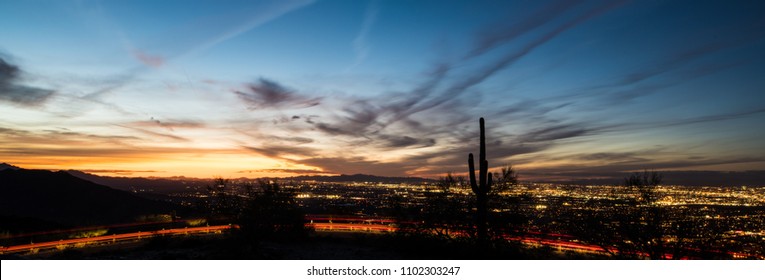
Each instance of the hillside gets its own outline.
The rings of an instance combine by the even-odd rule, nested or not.
[[[161,178],[124,177],[101,176],[76,170],[68,170],[64,171],[75,177],[120,190],[129,191],[137,189],[146,189],[154,193],[164,194],[184,191],[186,190],[188,181],[195,180],[199,180],[191,178],[187,180],[176,180]]]
[[[0,216],[7,221],[31,220],[66,226],[77,226],[126,222],[134,221],[142,215],[168,213],[173,209],[169,203],[144,199],[127,192],[113,189],[78,178],[62,171],[54,172],[42,170],[6,169],[0,172]],[[0,230],[19,230],[13,226],[25,227],[23,226],[3,223]]]

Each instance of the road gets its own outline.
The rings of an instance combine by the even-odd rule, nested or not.
[[[36,252],[40,250],[59,249],[97,245],[99,244],[141,240],[158,236],[191,235],[219,233],[229,230],[237,225],[219,225],[216,226],[189,227],[127,233],[106,235],[93,237],[66,239],[54,241],[15,245],[0,248],[0,253],[4,254],[28,252]],[[345,232],[388,233],[397,231],[398,227],[391,224],[394,220],[386,219],[346,218],[315,218],[305,225],[318,231]],[[542,245],[551,246],[561,249],[595,252],[603,251],[599,247],[557,240],[551,240],[539,238],[515,238],[515,240],[530,245]]]
[[[238,226],[234,225],[218,225],[216,226],[208,226],[175,228],[150,231],[143,231],[99,236],[95,237],[77,238],[45,242],[15,245],[7,247],[0,247],[0,254],[31,252],[36,252],[40,250],[61,249],[129,241],[133,241],[160,236],[188,235],[211,234],[222,233]],[[315,216],[308,215],[306,219],[306,226],[318,231],[334,232],[392,233],[399,230],[395,220],[388,218]],[[507,236],[506,240],[519,242],[525,245],[534,247],[543,246],[554,248],[563,251],[594,254],[607,254],[606,250],[599,246],[577,242],[573,236],[551,233],[531,232],[524,236]],[[735,256],[736,257],[752,257],[748,255]]]
[[[91,237],[67,239],[54,241],[16,245],[0,248],[0,253],[4,254],[26,252],[35,252],[40,250],[53,249],[60,249],[85,246],[99,244],[120,242],[143,239],[160,236],[184,235],[201,234],[221,233],[232,228],[232,225],[220,225],[216,226],[209,226],[185,228],[164,229],[160,230],[106,235]]]

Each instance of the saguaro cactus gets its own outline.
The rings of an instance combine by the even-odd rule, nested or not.
[[[479,175],[478,183],[476,182],[475,173],[473,154],[470,152],[468,159],[469,174],[471,187],[476,196],[476,222],[477,236],[479,240],[486,240],[488,236],[487,229],[487,214],[488,194],[492,186],[492,175],[488,171],[488,162],[486,159],[485,132],[484,119],[480,117],[480,141],[479,164]]]

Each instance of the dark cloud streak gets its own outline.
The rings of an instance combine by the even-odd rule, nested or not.
[[[115,125],[117,126],[137,131],[147,135],[152,136],[164,138],[173,140],[186,142],[190,141],[189,139],[171,134],[166,133],[162,133],[140,128],[127,126],[123,125]]]
[[[452,147],[442,151],[419,153],[406,157],[399,162],[383,163],[357,158],[334,157],[300,161],[296,163],[318,166],[325,170],[344,172],[352,166],[366,166],[367,170],[378,170],[376,166],[384,166],[384,170],[404,172],[427,166],[437,169],[463,167],[466,155],[474,150],[473,142],[477,141],[477,133],[462,141],[458,126],[474,120],[464,108],[462,97],[471,92],[472,88],[507,68],[562,33],[625,4],[626,0],[589,5],[583,12],[574,15],[535,36],[530,42],[522,42],[520,47],[509,51],[475,71],[459,75],[452,75],[456,67],[451,63],[442,61],[436,64],[419,85],[407,92],[398,92],[375,99],[358,99],[349,101],[342,110],[342,114],[333,119],[312,122],[313,128],[333,136],[346,136],[366,139],[365,142],[386,149],[394,149],[428,147],[436,144],[435,139],[445,139],[439,143]],[[498,137],[499,141],[490,145],[493,150],[490,161],[505,162],[512,156],[538,152],[551,148],[556,140],[578,137],[594,133],[602,129],[583,123],[562,124],[558,121],[549,121],[538,129],[525,135],[510,137]],[[580,3],[579,2],[556,3],[542,9],[535,14],[521,21],[519,25],[499,26],[494,33],[485,33],[476,44],[475,48],[462,59],[464,64],[475,63],[475,58],[503,44],[515,42],[518,37],[556,20],[561,15]],[[570,101],[548,107],[537,101],[520,102],[504,111],[520,114],[542,114],[572,105]],[[431,116],[417,115],[430,121],[426,127],[413,116],[424,111],[433,112]],[[470,103],[480,103],[480,96],[470,96]],[[497,112],[499,120],[508,117]],[[446,139],[458,137],[454,143]],[[343,162],[349,166],[340,167]]]
[[[406,124],[417,124],[410,119],[412,115],[428,110],[434,110],[453,101],[467,92],[476,85],[481,83],[501,70],[506,68],[525,56],[538,47],[554,38],[561,33],[626,3],[620,1],[599,5],[574,17],[538,37],[518,50],[511,51],[500,59],[479,70],[465,76],[456,78],[457,81],[449,85],[443,90],[437,91],[438,86],[446,79],[447,75],[453,68],[450,63],[438,63],[425,81],[411,91],[398,94],[406,97],[392,101],[387,100],[359,100],[349,103],[344,110],[347,115],[332,122],[316,122],[315,128],[331,135],[341,135],[370,137],[389,126],[404,119]],[[486,51],[496,44],[513,39],[521,33],[526,32],[554,18],[555,14],[561,13],[576,4],[557,4],[544,9],[538,13],[549,14],[543,19],[527,19],[523,22],[525,27],[512,27],[508,30],[499,33],[503,35],[484,40],[476,50]],[[460,111],[451,111],[450,114],[441,114],[444,118],[463,121],[467,119],[458,115]],[[412,131],[416,135],[424,135],[428,132]],[[392,143],[391,147],[401,146],[396,144],[411,144],[398,141],[402,143]],[[473,55],[468,56],[468,60],[479,51],[474,51]],[[373,103],[382,105],[375,106],[369,105]]]
[[[555,19],[575,6],[581,4],[582,0],[573,0],[569,1],[556,1],[537,11],[519,22],[514,22],[509,26],[502,28],[490,27],[485,29],[488,31],[481,32],[481,36],[477,39],[476,46],[468,55],[466,58],[470,58],[481,55],[494,48],[500,45],[513,40],[520,36],[532,31],[537,28]],[[495,26],[505,25],[504,22],[495,24]]]
[[[560,125],[555,125],[532,131],[521,136],[520,141],[523,142],[544,142],[576,137],[586,135],[593,132],[592,130],[586,128],[582,125],[574,124],[564,124]]]
[[[611,10],[624,5],[627,1],[614,1],[594,8],[569,20],[535,39],[518,50],[512,51],[506,54],[501,58],[493,62],[487,67],[483,68],[453,84],[439,95],[404,112],[399,115],[399,119],[421,111],[428,110],[438,106],[459,96],[474,86],[481,83],[501,70],[506,68],[527,55],[538,47],[551,40],[560,34],[578,25],[603,14]]]
[[[176,128],[202,128],[206,127],[206,124],[202,122],[190,120],[179,120],[161,121],[153,117],[151,117],[149,121],[144,121],[134,122],[130,124],[132,125],[146,127],[153,127],[157,126],[168,130],[169,131],[175,131]]]
[[[0,100],[4,100],[18,105],[27,106],[36,106],[40,105],[50,98],[54,94],[53,90],[46,89],[28,86],[21,84],[21,71],[18,66],[10,64],[4,59],[0,57]]]
[[[662,74],[685,66],[691,62],[711,54],[722,51],[737,48],[751,43],[761,39],[765,36],[765,24],[761,22],[752,27],[746,27],[756,31],[742,35],[738,35],[732,38],[728,38],[727,34],[715,34],[723,38],[717,38],[678,52],[661,62],[653,64],[650,68],[641,70],[628,75],[621,80],[620,85],[637,83]]]
[[[272,80],[261,78],[255,83],[247,85],[247,91],[235,91],[234,93],[243,101],[247,104],[250,109],[270,109],[293,108],[303,108],[315,106],[320,104],[321,98],[310,98],[303,97]]]
[[[317,157],[308,159],[293,161],[296,163],[319,167],[329,173],[344,174],[369,174],[371,170],[374,175],[385,176],[398,176],[402,174],[406,174],[418,166],[402,162],[393,162],[389,163],[355,157],[348,158],[346,157]]]
[[[279,158],[284,159],[284,155],[310,156],[314,156],[316,154],[316,150],[312,148],[294,146],[292,145],[288,145],[266,144],[268,145],[254,146],[242,146],[243,148],[268,157]]]

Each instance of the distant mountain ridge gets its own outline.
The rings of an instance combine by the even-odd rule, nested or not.
[[[663,176],[662,184],[667,185],[696,186],[765,186],[765,170],[739,171],[656,171]],[[614,172],[612,173],[594,173],[568,174],[572,178],[559,180],[534,180],[537,182],[543,182],[582,185],[620,185],[624,183],[624,179],[633,173],[625,172]],[[595,177],[598,179],[589,179],[586,177]],[[539,176],[543,174],[532,174]]]
[[[102,176],[84,172],[77,170],[66,170],[64,171],[76,177],[120,190],[132,191],[138,188],[149,189],[154,193],[166,194],[169,193],[183,191],[187,186],[187,182],[180,180],[175,180],[164,178],[123,177]],[[197,181],[198,179],[189,178],[189,180]]]
[[[355,174],[351,175],[341,174],[343,175],[329,176],[318,175],[314,176],[299,176],[284,178],[280,179],[303,181],[338,182],[363,182],[386,183],[408,183],[412,184],[423,183],[432,183],[436,180],[417,177],[389,177],[361,174]]]
[[[19,167],[5,163],[0,163],[0,171],[8,169],[15,170],[21,169]]]
[[[188,181],[204,181],[209,179],[188,178],[187,180],[179,180],[163,178],[122,177],[113,177],[96,175],[76,170],[65,170],[70,174],[76,177],[118,189],[131,191],[135,188],[151,188],[152,192],[161,193],[168,193],[185,189],[188,185]],[[308,175],[282,178],[263,178],[261,179],[280,180],[309,181],[330,182],[361,182],[384,183],[408,183],[412,184],[421,183],[431,183],[436,181],[432,179],[413,177],[389,177],[361,174],[348,175],[344,174],[331,176],[322,175],[306,176]]]
[[[739,171],[659,171],[664,177],[664,184],[691,186],[765,186],[765,170]],[[212,179],[190,178],[170,178],[118,177],[102,176],[75,170],[66,170],[66,172],[76,177],[121,190],[132,191],[137,188],[149,188],[153,193],[165,194],[184,190],[193,182],[199,182],[203,184]],[[630,176],[630,172],[586,173],[548,174],[538,172],[528,171],[520,173],[537,179],[528,181],[520,179],[524,182],[553,183],[583,185],[615,185],[622,184],[625,177]],[[261,178],[264,179],[306,181],[333,182],[407,183],[411,184],[436,182],[438,180],[416,177],[389,177],[364,174],[355,174],[351,175],[344,174],[340,175],[308,175],[280,178]],[[12,169],[16,170],[20,168],[3,162],[0,166],[0,170]],[[556,179],[544,179],[549,176],[556,177],[569,177]]]

